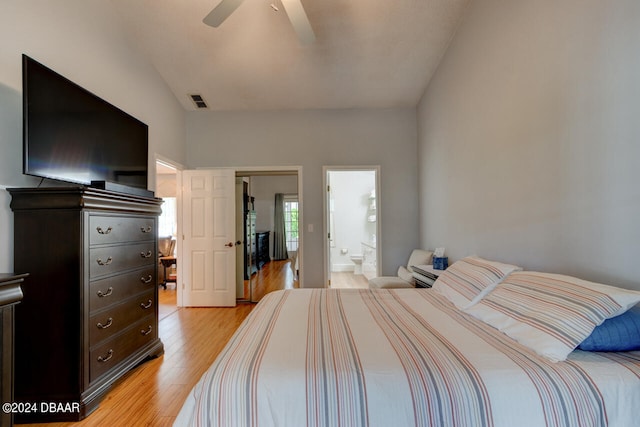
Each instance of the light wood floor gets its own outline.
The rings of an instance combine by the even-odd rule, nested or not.
[[[364,275],[357,275],[350,272],[331,272],[331,288],[355,288],[364,289],[368,288],[368,281]]]
[[[159,322],[159,333],[165,347],[165,354],[158,358],[145,362],[129,373],[107,394],[96,411],[84,420],[76,423],[24,424],[24,426],[43,427],[80,427],[125,426],[129,427],[146,426],[160,427],[172,425],[188,393],[203,373],[211,364],[240,324],[253,308],[255,304],[243,303],[233,308],[183,308],[174,310],[165,315]],[[256,297],[261,299],[266,293],[279,289],[297,287],[297,282],[293,281],[289,261],[271,261],[261,271],[259,284],[256,288]],[[175,297],[175,290],[160,288],[160,304],[166,303]]]
[[[159,320],[161,320],[181,308],[177,306],[177,296],[175,287],[169,287],[165,290],[163,287],[159,287],[158,297],[159,303]]]
[[[251,281],[253,288],[253,293],[251,301],[258,302],[268,293],[274,290],[281,289],[290,289],[298,287],[298,282],[294,276],[290,260],[272,261],[266,264],[252,276]]]

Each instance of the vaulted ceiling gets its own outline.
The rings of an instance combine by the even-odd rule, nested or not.
[[[207,26],[201,21],[221,0],[110,0],[124,22],[127,36],[157,69],[186,110],[196,109],[189,94],[201,94],[211,110],[264,110],[346,108],[387,108],[415,106],[421,96],[455,32],[469,0],[301,0],[316,36],[315,42],[307,46],[300,43],[279,0],[246,0],[217,28]]]

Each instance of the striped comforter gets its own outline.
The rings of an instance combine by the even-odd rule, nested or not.
[[[189,395],[176,421],[175,426],[534,426],[637,426],[640,403],[640,352],[616,353],[591,353],[574,351],[565,362],[551,363],[490,327],[458,310],[444,298],[427,289],[334,290],[302,289],[275,292],[267,295],[256,307]]]

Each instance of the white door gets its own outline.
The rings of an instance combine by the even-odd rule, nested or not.
[[[236,306],[235,267],[235,171],[230,169],[215,169],[213,170],[193,170],[183,171],[182,177],[183,193],[183,236],[182,301],[184,306],[210,307],[215,306]]]

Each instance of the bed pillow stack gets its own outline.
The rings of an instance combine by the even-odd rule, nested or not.
[[[465,309],[466,312],[492,326],[541,355],[555,362],[564,360],[573,350],[590,336],[596,327],[606,320],[620,315],[640,301],[640,292],[628,290],[591,282],[568,276],[546,273],[519,271],[511,274],[476,304]]]
[[[640,304],[640,292],[592,282],[569,276],[547,273],[524,271],[519,267],[472,256],[456,262],[440,275],[434,284],[433,289],[447,298],[458,308],[501,331],[516,341],[554,362],[565,360],[575,348],[588,351],[619,351],[640,350]]]
[[[435,282],[433,286],[434,290],[448,298],[454,305],[460,309],[464,309],[473,306],[510,274],[511,272],[521,270],[521,268],[517,266],[483,259],[476,256],[470,256],[456,262],[441,274]]]

